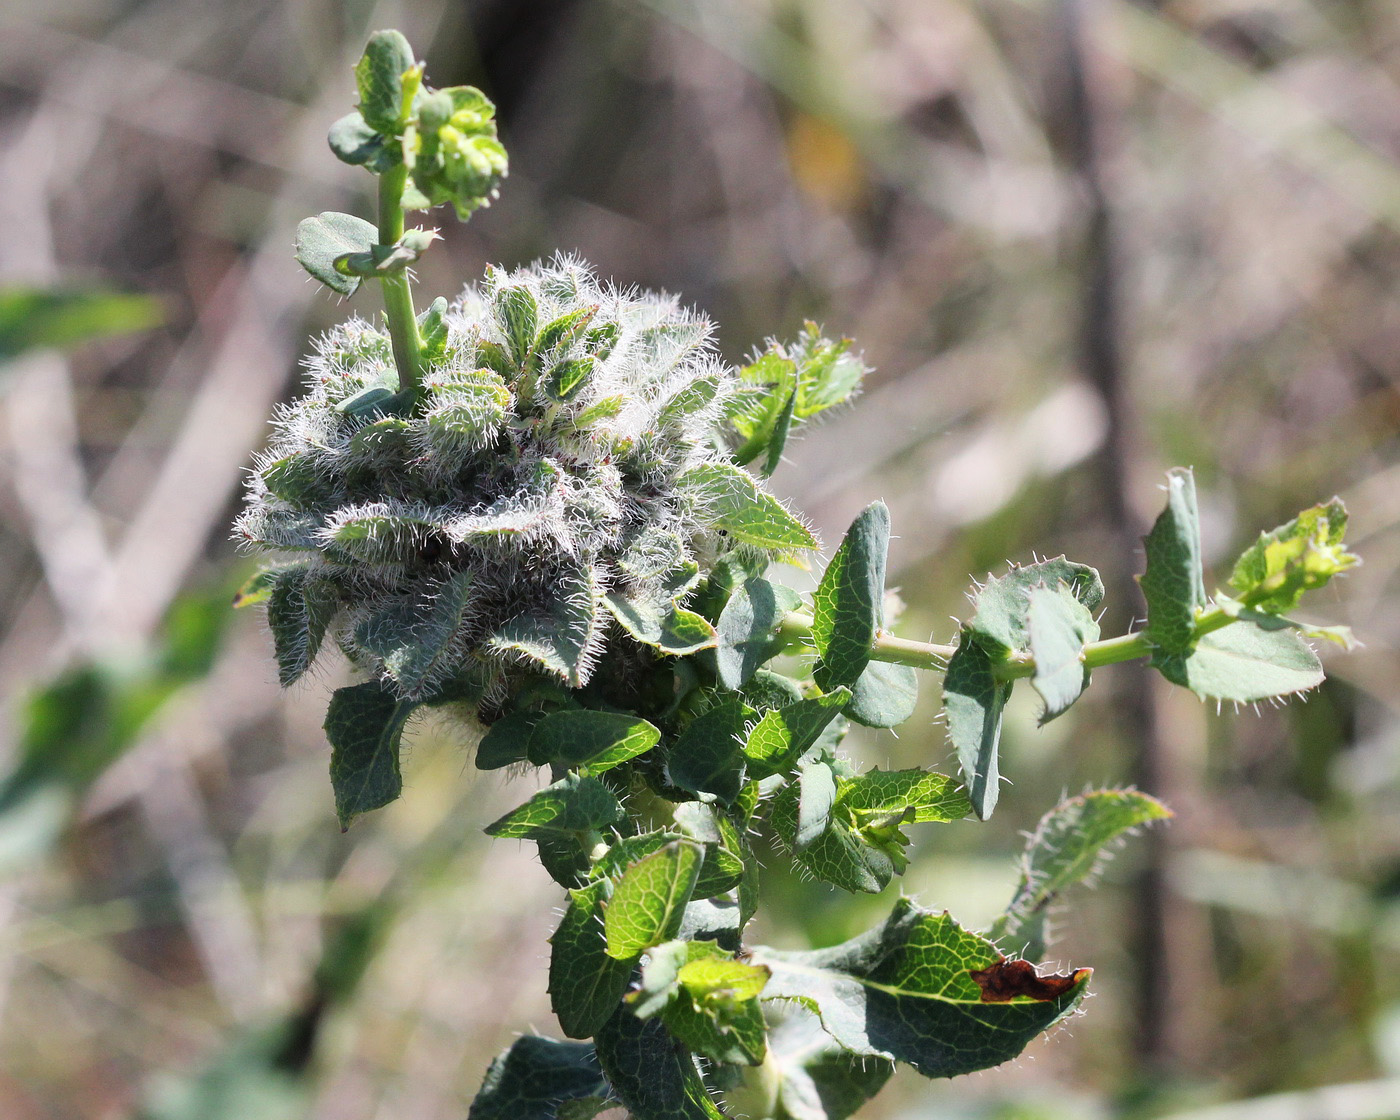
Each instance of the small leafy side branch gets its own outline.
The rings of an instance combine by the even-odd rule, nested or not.
[[[1170,813],[1147,794],[1126,790],[1094,791],[1050,809],[1029,844],[1008,910],[985,935],[901,897],[884,922],[845,944],[802,953],[745,944],[744,932],[761,903],[751,836],[769,831],[802,875],[850,892],[881,892],[907,867],[908,826],[988,817],[996,806],[1001,712],[1018,681],[1029,681],[1052,720],[1076,702],[1098,667],[1145,656],[1169,680],[1208,698],[1244,703],[1310,689],[1323,679],[1307,637],[1348,638],[1292,619],[1299,598],[1356,562],[1342,543],[1347,514],[1335,499],[1260,537],[1236,563],[1225,591],[1206,597],[1193,478],[1185,469],[1169,473],[1166,507],[1146,541],[1143,630],[1104,639],[1096,622],[1104,587],[1093,568],[1061,558],[1013,567],[973,591],[974,612],[949,646],[902,639],[885,581],[890,514],[878,500],[856,517],[808,601],[773,577],[819,547],[808,527],[763,485],[801,425],[852,398],[867,370],[849,340],[828,341],[814,324],[736,369],[713,354],[710,323],[667,297],[612,288],[569,257],[509,272],[493,268],[455,299],[415,310],[409,270],[437,235],[405,226],[405,213],[450,203],[462,220],[493,197],[507,168],[488,99],[470,87],[433,90],[401,34],[377,32],[356,69],[360,105],[330,129],[332,152],[378,177],[378,223],[329,212],[301,223],[297,259],[331,290],[350,297],[368,279],[382,285],[383,321],[352,318],[317,342],[304,394],[274,418],[274,436],[254,469],[236,535],[279,560],[244,588],[240,603],[265,602],[282,683],[294,683],[333,644],[365,675],[332,696],[326,719],[336,809],[343,824],[400,796],[399,741],[417,711],[440,708],[478,729],[477,767],[543,766],[551,782],[485,831],[531,842],[567,900],[550,948],[549,993],[566,1041],[524,1036],[492,1064],[470,1114],[475,1120],[580,1120],[621,1104],[640,1120],[746,1115],[785,1120],[839,1120],[856,1112],[902,1062],[932,1078],[1001,1064],[1078,1007],[1091,972],[1040,973],[1047,914],[1065,890],[1093,875],[1122,836]],[[840,749],[850,724],[894,728],[912,716],[922,671],[938,672],[958,778],[922,768],[861,771]]]

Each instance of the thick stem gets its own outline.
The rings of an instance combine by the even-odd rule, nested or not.
[[[407,274],[400,273],[382,278],[384,302],[395,362],[399,375],[400,389],[410,391],[416,400],[421,386],[420,350],[421,342]],[[378,212],[379,241],[383,245],[393,245],[404,236],[404,213],[401,201],[408,174],[408,168],[401,164],[381,175],[379,183]]]

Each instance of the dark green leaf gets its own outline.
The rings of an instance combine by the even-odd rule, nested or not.
[[[616,1104],[591,1044],[562,1041],[526,1034],[491,1062],[482,1086],[471,1105],[467,1120],[581,1120]]]
[[[817,548],[817,542],[808,529],[772,495],[761,489],[754,478],[738,467],[727,463],[702,463],[687,470],[678,480],[678,485],[691,493],[692,499],[704,512],[706,519],[719,528],[726,530],[735,540],[765,548],[789,551]]]
[[[332,696],[324,726],[333,750],[330,770],[337,811],[342,827],[346,827],[355,816],[383,806],[399,797],[402,786],[399,761],[400,742],[405,722],[418,703],[399,699],[384,690],[375,682],[338,689]]]
[[[980,819],[987,820],[994,809],[999,793],[998,748],[1001,730],[1002,712],[1012,686],[997,679],[994,666],[1000,661],[987,651],[969,629],[963,628],[956,651],[950,660],[944,682],[944,704],[949,736],[957,752],[964,779],[974,810]]]
[[[360,98],[359,111],[369,126],[383,134],[393,134],[401,130],[406,116],[403,75],[415,65],[412,49],[404,36],[396,30],[384,30],[372,34],[361,58],[354,69]]]
[[[813,599],[812,641],[820,657],[813,675],[817,684],[825,690],[854,685],[870,660],[871,647],[882,626],[886,559],[890,528],[889,511],[882,501],[875,501],[857,516],[828,566]]]
[[[757,714],[740,700],[734,699],[721,703],[693,720],[669,748],[667,766],[671,782],[682,789],[713,795],[726,805],[731,804],[738,795],[743,779],[745,760],[743,746],[750,722],[757,719]]]
[[[781,952],[760,947],[753,950],[751,963],[769,966],[772,974],[763,998],[796,1000],[818,1014],[826,1031],[851,1054],[908,1062],[927,1077],[948,1077],[992,1067],[1016,1057],[1034,1037],[1072,1012],[1084,994],[1090,971],[1083,968],[1068,976],[1033,978],[1008,964],[989,941],[958,926],[948,914],[924,911],[908,899],[900,899],[885,924],[839,946],[811,952]]]
[[[783,618],[801,602],[797,592],[759,577],[747,580],[733,592],[721,611],[716,625],[717,643],[715,657],[720,684],[727,689],[740,689],[775,652],[775,633]]]
[[[429,584],[411,599],[401,601],[362,621],[356,628],[356,640],[363,649],[381,659],[384,670],[398,685],[405,695],[419,697],[441,682],[453,668],[458,656],[458,636],[464,617],[472,603],[474,575],[465,569],[440,583]]]
[[[556,585],[555,597],[548,609],[517,617],[504,625],[489,641],[489,647],[498,652],[513,654],[542,667],[557,675],[572,688],[581,687],[592,659],[602,641],[603,623],[595,580],[591,571],[584,570],[572,576],[561,578]]]
[[[476,756],[476,767],[482,770],[492,770],[528,761],[528,744],[535,725],[543,718],[545,713],[535,711],[512,712],[493,723],[478,745]]]
[[[615,1093],[629,1111],[633,1120],[726,1120],[708,1093],[693,1056],[671,1036],[659,1018],[640,1020],[626,1008],[617,1011],[598,1032],[595,1041],[598,1059]]]
[[[486,827],[485,834],[500,838],[536,839],[548,834],[597,831],[621,821],[625,814],[619,801],[610,789],[595,778],[571,774],[538,792],[527,802]]]
[[[1205,604],[1199,520],[1194,479],[1190,469],[1177,468],[1168,472],[1167,505],[1144,541],[1146,552],[1146,572],[1139,578],[1148,609],[1147,636],[1166,654],[1182,654],[1188,651],[1194,639],[1197,613]]]
[[[339,609],[339,595],[335,586],[306,568],[289,566],[275,571],[272,587],[268,597],[268,623],[273,636],[280,683],[287,688],[304,674],[316,657],[327,629]]]
[[[543,717],[535,726],[528,745],[528,758],[537,765],[552,764],[567,768],[585,767],[592,773],[602,772],[650,750],[659,741],[660,731],[647,721],[630,714],[579,709],[554,712]]]
[[[600,881],[570,892],[570,901],[558,928],[552,938],[548,988],[552,1006],[565,1034],[575,1039],[594,1036],[620,1005],[636,961],[636,953],[623,959],[609,955],[604,935],[604,905],[612,885],[606,881]]]
[[[332,123],[327,139],[333,154],[342,161],[353,166],[363,166],[373,174],[382,174],[402,162],[402,146],[396,138],[386,137],[373,129],[356,110]]]
[[[748,762],[748,776],[759,779],[787,772],[804,753],[808,751],[850,698],[850,692],[842,687],[822,696],[803,700],[767,711],[749,735],[743,749]]]

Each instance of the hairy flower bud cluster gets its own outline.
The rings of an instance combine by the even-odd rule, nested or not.
[[[291,561],[263,576],[282,682],[291,684],[307,670],[329,636],[396,695],[418,701],[456,689],[497,696],[517,667],[546,672],[571,688],[586,683],[610,640],[639,642],[667,653],[688,653],[714,642],[709,624],[680,605],[709,560],[735,543],[788,553],[816,544],[802,524],[734,463],[718,428],[746,391],[739,373],[711,353],[711,325],[665,296],[612,290],[576,261],[563,260],[510,273],[494,271],[450,309],[441,301],[422,317],[424,380],[420,394],[400,392],[388,335],[357,318],[328,332],[309,361],[308,392],[274,418],[275,436],[253,472],[236,536]]]

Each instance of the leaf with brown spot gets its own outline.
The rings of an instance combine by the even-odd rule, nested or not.
[[[1058,999],[1092,975],[1092,969],[1079,969],[1070,974],[1040,975],[1029,961],[1001,959],[984,969],[969,970],[969,974],[980,988],[982,1001],[989,1003],[1004,1003],[1022,997],[1042,1002]]]

